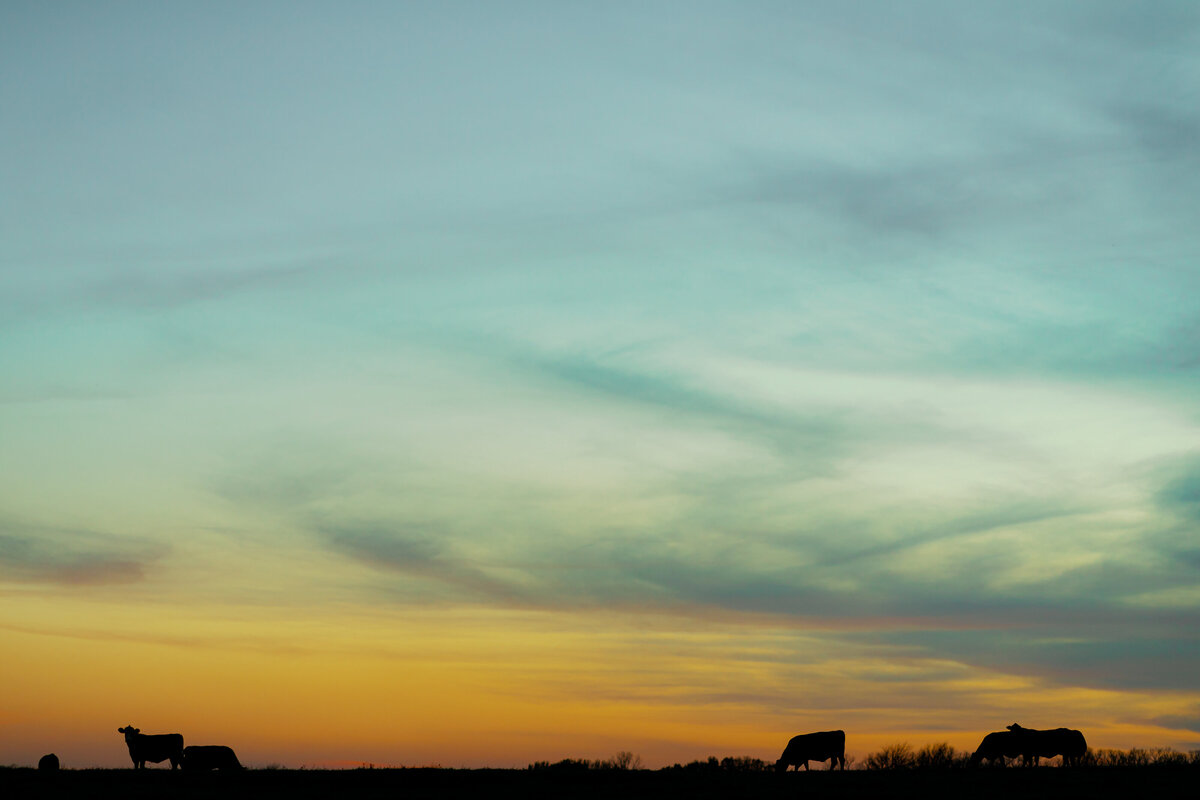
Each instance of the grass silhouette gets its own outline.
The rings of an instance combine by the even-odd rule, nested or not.
[[[477,799],[490,794],[510,795],[533,800],[568,797],[601,800],[636,800],[640,798],[687,797],[691,800],[793,800],[800,794],[836,798],[917,797],[927,800],[942,798],[1063,798],[1194,797],[1200,784],[1200,751],[1183,752],[1162,748],[1090,751],[1082,767],[965,767],[966,754],[940,742],[915,749],[900,742],[867,755],[848,771],[775,772],[773,763],[747,756],[704,759],[654,770],[637,768],[638,758],[631,753],[600,761],[574,760],[534,763],[523,769],[454,769],[419,767],[341,769],[287,769],[274,764],[237,772],[173,772],[168,769],[73,769],[68,766],[49,773],[30,767],[0,767],[0,796],[20,798],[68,798],[119,797],[123,800],[220,797],[224,800],[258,800],[264,796],[294,800],[340,797],[356,800],[403,797],[434,800]]]

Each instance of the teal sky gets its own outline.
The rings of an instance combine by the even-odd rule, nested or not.
[[[0,595],[40,604],[42,625],[71,629],[66,610],[81,597],[288,614],[459,608],[736,620],[815,628],[838,647],[951,662],[1076,688],[1178,694],[1177,712],[1130,711],[1118,721],[1184,742],[1200,740],[1200,57],[1200,5],[1185,3],[4,3],[0,19]],[[739,703],[779,703],[778,687],[738,687]]]

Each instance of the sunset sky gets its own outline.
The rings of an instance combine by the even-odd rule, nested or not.
[[[791,734],[842,727],[859,758],[884,743],[947,741],[965,750],[1008,723],[1082,729],[1092,747],[1200,746],[1200,3],[1028,2],[5,2],[0,5],[0,764],[29,764],[54,751],[66,767],[131,765],[118,726],[183,733],[188,744],[231,744],[245,764],[509,766],[634,751],[651,767],[718,755],[776,759]]]

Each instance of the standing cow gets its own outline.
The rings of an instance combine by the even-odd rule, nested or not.
[[[176,733],[170,734],[148,735],[141,734],[140,730],[130,725],[118,729],[118,733],[123,733],[128,747],[129,753],[135,769],[144,769],[147,761],[155,763],[170,759],[172,770],[176,769],[182,761],[184,746],[183,735]]]
[[[243,768],[232,749],[227,746],[193,746],[184,747],[182,758],[182,768],[187,771],[228,770],[239,770]]]
[[[1062,728],[1041,730],[1025,728],[1014,722],[1006,728],[1016,737],[1023,759],[1023,765],[1037,765],[1041,757],[1051,758],[1057,755],[1062,756],[1064,766],[1075,766],[1081,764],[1087,750],[1086,741],[1081,731],[1072,729]]]
[[[776,764],[776,771],[785,773],[789,766],[795,766],[798,771],[802,763],[807,772],[809,760],[824,761],[829,759],[831,771],[840,764],[842,770],[845,771],[845,733],[841,730],[834,730],[797,735],[790,739],[785,749]]]

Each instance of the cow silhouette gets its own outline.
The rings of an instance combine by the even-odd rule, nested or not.
[[[1061,754],[1064,766],[1079,766],[1087,752],[1086,741],[1081,731],[1067,728],[1048,729],[1042,730],[1025,728],[1014,722],[1006,728],[1016,737],[1022,756],[1022,764],[1027,765],[1037,765],[1041,757],[1050,758]]]
[[[56,754],[50,753],[41,757],[38,763],[37,770],[44,772],[49,772],[56,771],[60,768],[60,763]]]
[[[969,762],[973,767],[984,761],[988,761],[992,766],[1004,766],[1006,758],[1013,758],[1023,755],[1018,735],[1010,731],[988,733],[971,757]]]
[[[140,730],[131,726],[118,728],[118,732],[124,734],[131,759],[135,769],[144,769],[147,761],[155,763],[170,759],[172,770],[176,769],[182,760],[184,745],[183,735],[177,733],[150,735],[141,734]]]
[[[831,770],[840,765],[842,770],[845,771],[845,733],[841,730],[835,730],[796,735],[791,738],[775,766],[778,772],[785,772],[789,767],[794,765],[798,771],[802,763],[805,770],[809,769],[808,762],[812,760],[821,761],[829,760]]]
[[[229,770],[238,770],[243,769],[234,752],[229,746],[189,746],[183,749],[181,767],[186,771]]]

